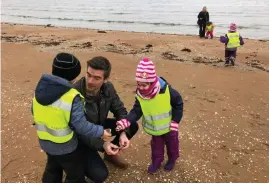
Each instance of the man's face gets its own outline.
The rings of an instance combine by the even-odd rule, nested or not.
[[[105,81],[104,76],[104,71],[102,70],[96,70],[90,67],[90,66],[87,68],[86,81],[86,90],[89,92],[94,92],[99,91],[99,90]]]
[[[203,8],[202,11],[205,12],[208,10],[205,8]]]

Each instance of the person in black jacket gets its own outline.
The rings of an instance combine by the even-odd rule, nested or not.
[[[205,5],[202,10],[198,15],[198,19],[197,23],[199,26],[199,34],[200,38],[204,38],[205,37],[205,33],[206,23],[210,20],[209,17],[209,11],[208,13],[207,9]]]
[[[94,182],[104,182],[108,176],[108,170],[103,160],[98,153],[98,151],[104,152],[104,159],[121,168],[127,168],[128,163],[118,155],[119,150],[128,148],[130,144],[130,139],[135,135],[138,130],[138,124],[135,122],[126,130],[119,132],[115,130],[117,121],[126,117],[127,111],[119,97],[112,83],[108,81],[111,70],[111,65],[108,59],[99,55],[87,61],[87,74],[74,84],[75,88],[84,96],[85,100],[84,106],[86,114],[86,119],[94,124],[101,125],[106,129],[108,128],[112,130],[112,135],[115,135],[114,141],[109,142],[105,142],[101,139],[97,138],[92,138],[90,142],[82,138],[81,136],[80,147],[85,156],[85,175]],[[108,118],[109,111],[113,114],[115,118]]]

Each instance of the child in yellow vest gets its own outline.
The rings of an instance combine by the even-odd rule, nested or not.
[[[210,35],[211,39],[213,39],[214,25],[212,22],[207,22],[206,29],[206,38],[209,38]]]
[[[130,126],[130,122],[137,122],[143,116],[143,127],[146,133],[152,136],[151,142],[152,162],[148,169],[148,173],[155,173],[160,167],[164,159],[164,148],[166,144],[168,160],[165,166],[165,170],[169,171],[173,169],[177,159],[179,156],[179,150],[178,127],[183,114],[183,103],[181,95],[174,89],[162,78],[157,76],[155,72],[154,63],[147,58],[142,59],[137,66],[136,76],[137,86],[135,103],[132,109],[125,119],[118,120],[116,130],[119,131],[123,130]]]
[[[224,36],[221,36],[219,41],[225,44],[225,66],[229,66],[230,62],[232,66],[234,66],[237,53],[237,48],[241,46],[242,45],[244,45],[244,41],[239,32],[237,32],[237,26],[235,23],[231,23],[229,29],[228,33]]]

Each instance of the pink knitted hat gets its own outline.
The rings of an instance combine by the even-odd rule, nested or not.
[[[235,23],[231,23],[229,29],[229,31],[235,32],[237,28],[236,24]]]
[[[137,67],[136,74],[136,81],[143,82],[155,82],[157,77],[155,70],[155,67],[152,61],[147,58],[143,58],[139,63]]]

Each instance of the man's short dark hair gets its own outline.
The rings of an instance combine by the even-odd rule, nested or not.
[[[107,58],[100,56],[96,56],[98,57],[95,57],[87,61],[87,68],[90,67],[96,70],[103,70],[104,72],[104,79],[106,79],[110,76],[111,70],[111,64]]]

